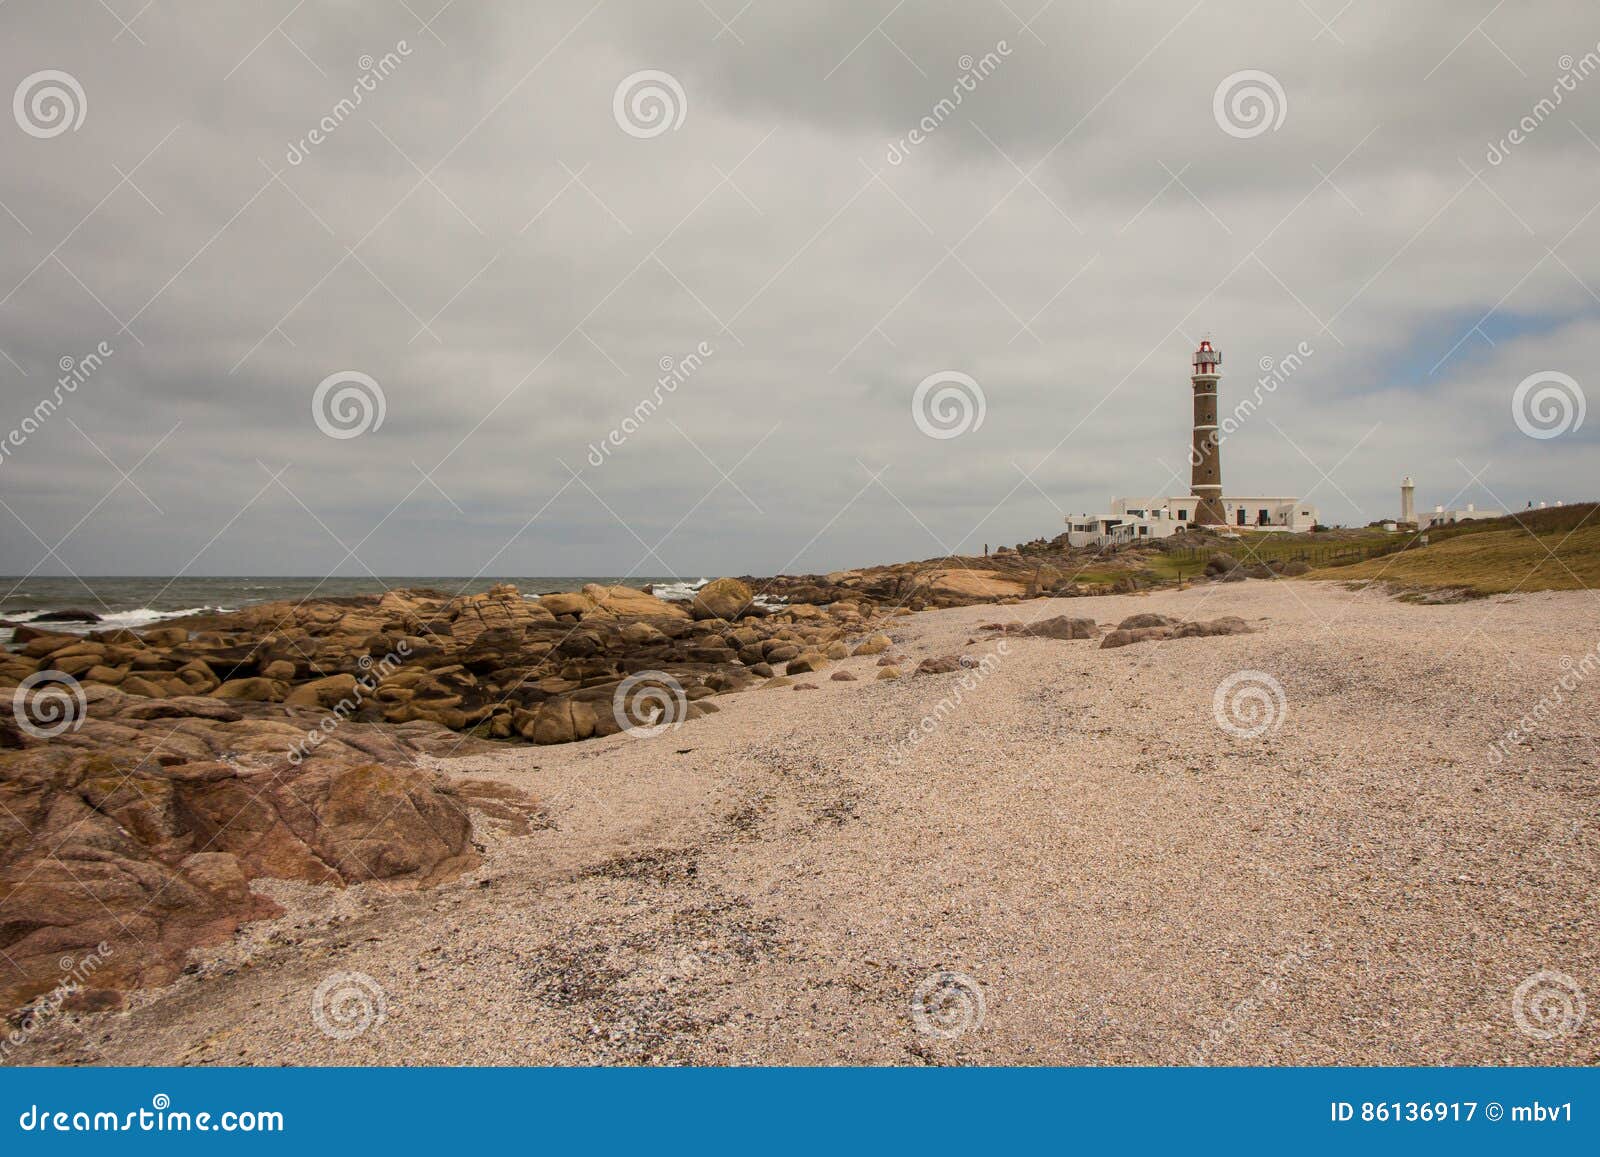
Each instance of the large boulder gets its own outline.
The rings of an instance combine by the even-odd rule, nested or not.
[[[430,882],[455,874],[472,859],[468,810],[439,773],[371,763],[352,766],[321,762],[276,791],[276,807],[289,829],[344,881],[399,880]],[[215,846],[228,847],[226,838]]]
[[[1129,616],[1123,619],[1118,625],[1118,629],[1130,630],[1157,627],[1178,627],[1184,620],[1161,614],[1145,612]]]
[[[267,702],[281,702],[288,694],[288,684],[283,681],[258,676],[227,680],[211,692],[214,697],[222,699]]]
[[[745,613],[753,601],[753,594],[748,585],[738,579],[721,578],[707,584],[696,591],[691,604],[691,613],[696,620],[714,619],[735,620]]]
[[[928,593],[940,601],[958,603],[986,602],[1022,596],[1027,593],[1025,584],[994,570],[956,568],[935,570],[922,577],[921,584]]]
[[[554,616],[571,615],[583,616],[595,610],[595,604],[587,594],[579,592],[558,592],[541,596],[538,605]]]
[[[46,612],[35,615],[32,622],[65,622],[96,623],[102,621],[101,616],[95,612],[89,610],[73,608]]]
[[[347,672],[311,681],[294,688],[283,700],[287,705],[332,708],[347,699],[359,702],[356,678]]]
[[[648,592],[624,586],[608,586],[600,584],[586,584],[581,593],[590,600],[596,611],[619,617],[641,617],[664,616],[682,618],[690,618],[690,612],[682,605],[665,601]]]
[[[488,592],[452,599],[441,611],[449,620],[448,635],[435,629],[429,631],[443,641],[447,638],[458,649],[468,649],[488,639],[498,645],[513,645],[520,641],[529,625],[551,622],[555,614],[540,601],[527,600],[512,584],[496,584]],[[356,626],[369,627],[382,625],[371,619],[358,625],[347,618],[343,626],[347,631]],[[375,658],[382,657],[383,648],[375,654],[369,644],[366,651]]]
[[[1133,615],[1123,621],[1117,629],[1107,634],[1101,644],[1102,649],[1110,649],[1146,641],[1180,638],[1219,636],[1252,633],[1252,629],[1238,616],[1228,616],[1208,621],[1181,621],[1163,615]]]
[[[1066,582],[1067,577],[1063,571],[1048,563],[1040,563],[1036,568],[1028,584],[1028,593],[1037,596],[1057,589]]]
[[[1176,627],[1175,636],[1179,638],[1220,636],[1253,633],[1251,628],[1238,616],[1226,616],[1214,620],[1185,622]]]
[[[267,679],[283,682],[292,681],[297,673],[296,663],[283,659],[274,659],[263,664],[260,671],[261,676]]]
[[[573,742],[591,737],[596,732],[597,720],[594,708],[587,702],[563,697],[548,701],[524,719],[518,730],[523,737],[537,744],[553,744]]]
[[[788,661],[785,672],[789,676],[819,671],[829,664],[830,660],[824,653],[812,650],[801,653]]]
[[[196,949],[227,939],[241,922],[278,915],[277,905],[249,888],[250,880],[266,876],[339,886],[361,880],[422,887],[456,874],[476,860],[467,816],[477,790],[416,766],[422,755],[446,753],[463,738],[419,723],[383,729],[348,721],[297,762],[288,755],[292,742],[305,740],[307,723],[288,723],[284,708],[192,697],[150,701],[105,688],[89,691],[89,716],[80,728],[44,742],[21,736],[24,750],[0,752],[0,837],[0,947],[8,963],[0,975],[0,1010],[9,1010],[59,986],[70,956],[90,999],[131,987],[170,984]],[[490,814],[520,813],[522,831],[536,808],[524,795],[511,801],[502,787]]]
[[[1080,640],[1094,638],[1100,634],[1100,629],[1094,619],[1058,616],[1052,618],[1030,623],[1019,624],[1016,633],[1034,637],[1064,640]]]

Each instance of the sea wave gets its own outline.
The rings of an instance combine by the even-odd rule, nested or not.
[[[63,634],[83,634],[92,631],[122,628],[131,629],[146,627],[167,620],[208,613],[225,613],[230,609],[222,606],[197,606],[168,610],[161,610],[145,607],[102,614],[97,622],[70,622],[48,621],[41,625]],[[26,624],[34,622],[47,611],[33,610],[19,613],[0,612],[0,618],[14,624]],[[0,642],[10,642],[13,633],[9,628],[5,628]]]
[[[651,589],[655,596],[665,601],[690,601],[698,590],[707,585],[710,580],[703,577],[696,582],[655,583]]]
[[[652,593],[662,600],[672,602],[687,602],[693,599],[696,592],[708,584],[710,580],[703,577],[692,583],[684,581],[672,583],[657,582],[652,585]],[[784,605],[786,601],[780,597],[757,593],[753,600],[754,604],[766,608],[776,608]]]

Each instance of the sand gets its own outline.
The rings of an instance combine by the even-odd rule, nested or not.
[[[875,658],[850,659],[810,677],[816,690],[763,689],[717,699],[722,711],[647,740],[628,736],[444,762],[450,773],[503,778],[545,799],[552,828],[510,841],[485,830],[486,862],[463,880],[422,894],[268,886],[293,911],[205,957],[194,974],[121,1013],[65,1020],[45,1030],[18,1061],[165,1064],[1593,1064],[1600,1060],[1600,785],[1596,748],[1600,671],[1564,692],[1529,740],[1495,763],[1488,748],[1600,642],[1600,601],[1588,592],[1519,595],[1456,605],[1416,606],[1330,584],[1248,581],[1157,593],[927,612],[895,621],[896,650],[911,659],[954,652],[990,659],[953,704],[959,674],[876,682]],[[1097,642],[992,637],[975,629],[996,620],[1087,614],[1106,626],[1139,611],[1245,618],[1258,633],[1100,649]],[[1218,684],[1238,671],[1263,671],[1284,688],[1275,728],[1252,738],[1219,727],[1212,703]],[[324,1033],[311,1013],[317,986],[351,983],[335,973],[365,973],[375,989],[343,1008],[358,1035]],[[1585,991],[1590,1015],[1580,1024],[1538,1018],[1553,983],[1538,972],[1558,972]],[[918,985],[955,998],[914,1015]],[[930,713],[931,731],[914,747],[901,742]]]

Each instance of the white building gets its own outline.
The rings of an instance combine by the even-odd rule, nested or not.
[[[1149,513],[1121,511],[1111,514],[1084,514],[1066,517],[1068,545],[1074,547],[1121,545],[1132,541],[1169,537],[1183,528],[1163,510],[1156,510]]]
[[[1192,495],[1164,498],[1113,498],[1110,513],[1067,517],[1069,545],[1074,547],[1115,545],[1143,539],[1168,537],[1192,527],[1198,499]],[[1224,497],[1222,501],[1228,528],[1261,531],[1306,532],[1317,524],[1319,516],[1317,508],[1294,497]]]
[[[1463,509],[1454,509],[1448,510],[1437,504],[1432,512],[1423,512],[1417,516],[1417,526],[1419,530],[1426,530],[1433,527],[1474,520],[1495,519],[1506,517],[1506,513],[1500,510],[1488,509],[1480,510],[1470,503]]]
[[[1317,522],[1319,515],[1315,507],[1296,497],[1269,497],[1235,496],[1221,499],[1228,528],[1270,531],[1310,531]],[[1197,500],[1192,494],[1167,498],[1119,498],[1112,501],[1112,514],[1126,512],[1145,517],[1157,511],[1165,512],[1168,518],[1182,530],[1190,525]]]

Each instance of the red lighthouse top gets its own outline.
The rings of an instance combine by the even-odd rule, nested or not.
[[[1203,339],[1198,349],[1193,356],[1193,365],[1195,374],[1213,374],[1217,372],[1217,367],[1221,364],[1222,358],[1220,351],[1213,349],[1210,339]]]

